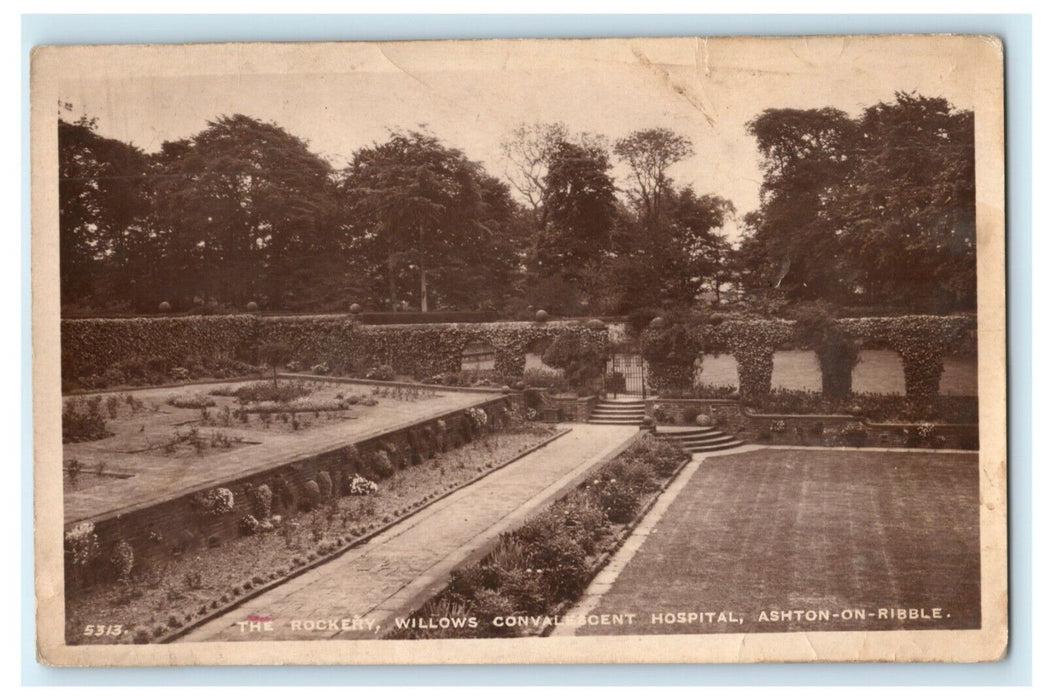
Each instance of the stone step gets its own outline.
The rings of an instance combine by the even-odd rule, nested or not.
[[[640,426],[642,423],[642,419],[610,418],[601,418],[593,417],[587,423],[599,425],[631,425]]]
[[[687,447],[687,448],[700,446],[720,444],[734,440],[735,438],[729,435],[720,435],[714,437],[683,440],[677,441],[678,443]]]
[[[699,426],[690,428],[678,429],[666,429],[659,427],[657,434],[665,437],[674,439],[687,437],[695,435],[706,435],[710,433],[719,434],[724,434],[715,428],[710,426]]]
[[[743,446],[743,442],[735,439],[728,443],[712,446],[706,446],[687,450],[692,453],[701,453],[718,451]]]

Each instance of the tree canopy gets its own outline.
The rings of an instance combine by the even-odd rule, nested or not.
[[[657,126],[635,130],[610,140],[599,134],[573,132],[560,122],[520,124],[501,144],[508,171],[501,178],[459,149],[424,130],[397,131],[352,153],[345,168],[336,170],[305,141],[272,122],[241,114],[217,116],[196,134],[163,143],[155,154],[100,134],[95,120],[58,121],[62,305],[68,312],[129,311],[213,311],[247,309],[325,311],[350,309],[490,310],[504,317],[532,318],[537,308],[564,315],[645,314],[760,300],[943,311],[976,307],[973,115],[940,98],[900,93],[853,116],[831,106],[813,109],[775,108],[754,115],[746,127],[761,157],[763,176],[758,209],[740,214],[722,194],[698,191],[677,176],[700,150],[690,136]],[[744,226],[739,241],[727,237],[734,221]]]

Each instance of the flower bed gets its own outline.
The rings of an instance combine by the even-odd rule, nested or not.
[[[308,512],[284,519],[271,514],[274,493],[263,485],[252,492],[255,515],[240,519],[241,537],[216,547],[158,564],[132,569],[129,580],[67,593],[66,635],[68,643],[142,643],[169,639],[253,595],[346,550],[449,493],[485,475],[561,434],[546,426],[529,424],[480,437],[472,443],[398,470],[377,484],[359,475],[349,479],[342,498],[331,499],[330,486],[321,476],[315,480],[317,504]],[[116,637],[85,637],[85,628],[100,621],[122,625],[123,633]],[[205,506],[219,508],[229,502],[225,493],[204,494]],[[89,549],[93,539],[84,537],[79,549]]]
[[[388,637],[397,639],[502,637],[540,634],[544,626],[495,626],[494,618],[518,615],[542,617],[555,615],[557,611],[575,602],[614,550],[623,542],[640,517],[689,459],[672,443],[645,436],[582,482],[579,487],[512,532],[504,535],[492,551],[477,562],[466,565],[452,572],[450,584],[392,631]],[[446,619],[466,620],[464,626],[441,626],[438,621]]]

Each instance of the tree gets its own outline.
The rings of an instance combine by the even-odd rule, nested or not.
[[[258,349],[258,357],[261,362],[271,368],[273,380],[274,389],[278,389],[277,380],[277,376],[278,368],[285,365],[292,360],[292,350],[287,344],[279,342],[271,342],[260,345]]]
[[[538,243],[537,262],[546,274],[562,273],[568,280],[577,281],[585,267],[594,263],[598,267],[604,252],[610,247],[612,230],[616,213],[615,187],[610,172],[609,153],[599,145],[582,145],[560,140],[553,149],[547,179],[546,205],[548,212],[549,230],[545,231]]]
[[[491,263],[492,244],[498,241],[503,217],[509,217],[511,208],[504,187],[495,183],[479,164],[468,160],[461,151],[445,146],[435,136],[414,131],[393,133],[387,142],[358,150],[347,171],[343,190],[354,216],[364,223],[366,239],[372,252],[383,259],[390,303],[395,304],[400,298],[399,280],[404,276],[417,281],[421,311],[429,309],[430,282],[434,273],[446,293],[451,294],[453,283],[472,267],[467,262]]]
[[[873,105],[855,119],[833,108],[806,110],[766,110],[747,125],[763,157],[764,176],[760,209],[745,216],[746,236],[741,249],[747,289],[778,288],[791,299],[826,300],[843,303],[864,302],[938,311],[975,307],[976,278],[973,114],[955,108],[945,99],[897,93],[893,102]]]
[[[842,243],[850,256],[860,261],[860,276],[856,279],[866,297],[875,301],[898,302],[910,307],[926,307],[937,311],[976,307],[976,253],[973,113],[956,109],[944,99],[897,93],[893,103],[879,103],[866,109],[858,124],[859,135],[854,167],[840,192],[837,205],[844,221]]]
[[[157,184],[159,226],[171,237],[173,263],[184,270],[183,293],[193,289],[224,301],[240,305],[264,292],[271,307],[278,308],[295,293],[290,282],[296,275],[340,253],[333,216],[332,180],[328,163],[308,150],[308,144],[276,125],[238,114],[210,121],[206,129],[188,140],[165,143],[158,159],[163,176]]]
[[[664,127],[634,131],[614,144],[614,153],[624,161],[630,170],[629,180],[632,186],[628,194],[642,212],[642,219],[646,222],[658,221],[660,217],[666,192],[672,187],[666,170],[672,165],[691,156],[693,152],[693,143],[688,139]]]
[[[533,124],[520,123],[501,144],[501,152],[512,165],[506,175],[511,186],[519,193],[530,208],[533,219],[543,228],[544,224],[548,168],[558,143],[570,140],[569,133],[563,122],[545,123],[537,122]]]
[[[126,249],[130,239],[140,238],[138,228],[149,210],[148,174],[150,165],[147,156],[135,146],[97,134],[95,120],[83,117],[72,123],[58,119],[60,286],[63,304],[82,302],[84,296],[95,290],[101,273],[111,264],[118,251]]]
[[[742,247],[742,257],[749,265],[746,278],[752,287],[781,288],[795,298],[843,300],[854,290],[853,261],[845,254],[838,237],[838,210],[831,205],[853,164],[851,156],[856,132],[855,125],[845,113],[833,108],[804,110],[790,109],[768,109],[747,124],[748,131],[756,138],[764,173],[760,210],[745,217],[747,235]]]

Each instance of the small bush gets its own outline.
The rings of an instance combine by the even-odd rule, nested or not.
[[[264,521],[268,519],[271,515],[272,511],[273,494],[271,489],[267,484],[263,484],[252,490],[251,493],[255,515],[259,520]]]
[[[177,408],[196,409],[201,409],[216,406],[214,399],[206,395],[196,392],[176,395],[167,400],[168,404]]]
[[[318,485],[320,498],[323,501],[329,501],[333,492],[333,483],[328,471],[321,471],[317,474],[316,481]]]
[[[63,404],[62,421],[62,435],[63,443],[76,442],[87,442],[106,438],[113,434],[108,430],[106,418],[102,411],[101,404],[102,400],[101,396],[94,396],[87,399],[74,398],[66,400]]]
[[[303,487],[303,499],[302,506],[303,510],[310,510],[316,507],[321,501],[321,491],[318,483],[314,480],[307,480]]]
[[[384,479],[390,477],[396,471],[386,451],[379,449],[371,453],[370,464],[373,471],[377,476]]]

